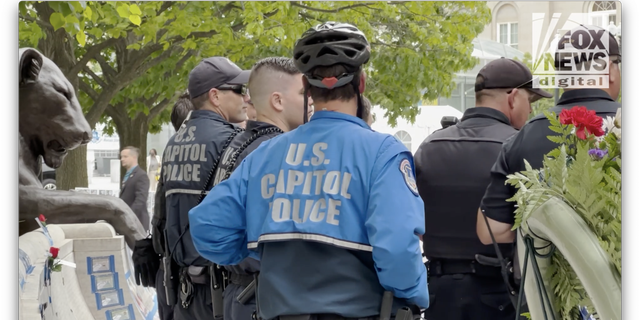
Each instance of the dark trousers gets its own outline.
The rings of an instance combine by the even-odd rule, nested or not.
[[[485,277],[472,274],[452,274],[448,275],[430,275],[429,282],[430,305],[423,315],[428,320],[515,320],[515,309],[508,295],[506,286],[501,277]]]
[[[224,310],[224,320],[252,320],[252,316],[256,309],[255,297],[248,300],[244,305],[237,301],[237,298],[240,294],[246,287],[238,284],[230,283],[223,292]]]
[[[199,284],[193,283],[193,296],[189,306],[186,309],[182,307],[182,304],[179,297],[178,302],[174,307],[174,320],[208,320],[213,319],[213,311],[210,287],[209,285]]]
[[[163,284],[164,276],[164,270],[160,267],[156,276],[156,289],[158,305],[158,311],[160,320],[173,320],[173,307],[169,306],[166,301],[166,294],[165,289]]]

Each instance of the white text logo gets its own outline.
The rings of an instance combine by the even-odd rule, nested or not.
[[[604,29],[590,25],[588,14],[576,13],[554,13],[550,15],[542,13],[534,13],[532,21],[533,59],[533,65],[532,72],[534,77],[533,88],[608,88],[609,80],[609,40],[610,34]]]

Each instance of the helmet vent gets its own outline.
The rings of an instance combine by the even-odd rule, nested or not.
[[[338,54],[334,50],[327,46],[325,46],[317,53],[316,57],[320,57],[326,55],[333,55],[337,56]]]
[[[345,54],[346,55],[350,58],[354,58],[356,56],[357,52],[358,51],[347,49],[343,50],[343,51]]]

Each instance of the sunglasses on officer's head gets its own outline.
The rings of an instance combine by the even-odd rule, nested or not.
[[[243,96],[247,94],[247,89],[246,85],[234,85],[232,86],[224,85],[217,88],[219,90],[226,90],[231,91],[235,93]]]

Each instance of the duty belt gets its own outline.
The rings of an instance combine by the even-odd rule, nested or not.
[[[381,319],[377,316],[358,318],[349,318],[343,317],[339,315],[333,314],[305,314],[303,315],[294,315],[278,316],[277,319],[280,320],[376,320]]]
[[[459,274],[474,274],[479,276],[492,277],[501,277],[501,271],[500,267],[482,265],[475,260],[459,260],[437,259],[427,261],[427,267],[429,276],[437,276]]]
[[[245,287],[249,286],[254,279],[254,276],[249,274],[239,274],[231,272],[229,272],[229,283],[232,283],[240,286]]]
[[[385,320],[379,315],[369,317],[351,318],[344,317],[336,314],[305,314],[301,315],[293,315],[279,316],[275,318],[278,320]],[[402,320],[416,320],[421,318],[421,311],[416,305],[411,307],[405,307],[398,309],[395,316],[386,315],[387,319]]]

